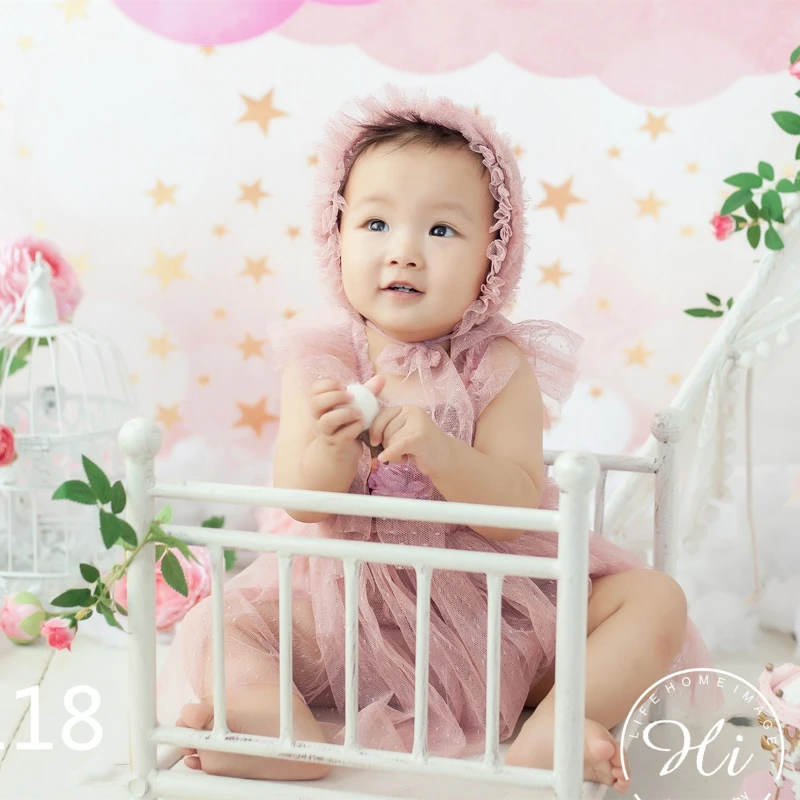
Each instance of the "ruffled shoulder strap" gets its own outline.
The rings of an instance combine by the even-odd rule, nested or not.
[[[552,427],[560,416],[560,409],[570,396],[578,379],[578,352],[583,341],[582,337],[558,323],[546,320],[530,320],[514,323],[499,314],[463,337],[472,341],[454,341],[451,352],[454,359],[463,358],[462,376],[472,397],[476,419],[490,401],[503,389],[519,366],[519,356],[510,348],[502,346],[502,338],[514,343],[528,360],[537,378],[547,410],[547,426]]]

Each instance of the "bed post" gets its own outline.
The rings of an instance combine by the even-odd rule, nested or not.
[[[130,777],[128,788],[131,796],[143,800],[157,800],[150,783],[151,774],[156,768],[157,745],[148,740],[157,724],[156,683],[155,600],[155,546],[151,543],[142,549],[132,561],[127,571],[129,651],[129,686]],[[126,422],[119,433],[119,443],[125,457],[126,518],[136,532],[137,540],[141,541],[154,517],[154,504],[149,492],[154,482],[154,459],[160,448],[162,439],[158,425],[141,417]]]
[[[683,420],[681,410],[674,408],[668,408],[655,415],[650,429],[657,442],[657,467],[655,475],[654,550],[653,565],[656,569],[674,577],[676,571],[677,549],[677,477],[676,446],[683,434]]]

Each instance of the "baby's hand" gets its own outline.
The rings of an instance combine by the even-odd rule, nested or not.
[[[424,409],[410,404],[399,407],[389,407],[380,412],[370,428],[370,443],[374,445],[382,444],[384,449],[377,459],[382,462],[409,463],[415,465],[424,475],[433,476],[446,468],[449,457],[448,437],[442,432]]]
[[[312,384],[310,404],[313,416],[316,421],[318,438],[326,445],[337,450],[345,450],[351,447],[360,451],[361,443],[357,441],[364,427],[362,412],[351,404],[354,396],[347,392],[344,385],[332,380],[321,380]],[[382,390],[385,380],[382,376],[376,376],[364,385],[376,394]]]

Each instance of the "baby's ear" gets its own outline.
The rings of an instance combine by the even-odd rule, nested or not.
[[[365,388],[369,389],[376,397],[380,395],[386,384],[386,378],[382,375],[375,375],[364,384]]]

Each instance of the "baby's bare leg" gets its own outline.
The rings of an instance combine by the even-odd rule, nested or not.
[[[612,785],[620,791],[625,791],[629,783],[623,780],[618,745],[608,733],[609,729],[625,718],[632,705],[646,688],[665,675],[684,642],[687,622],[685,597],[678,584],[666,575],[652,570],[636,569],[595,580],[588,607],[589,635],[587,640],[585,778]],[[552,768],[555,693],[551,686],[507,753],[506,764]],[[548,687],[537,687],[530,695],[542,693]]]
[[[327,776],[332,768],[328,765],[282,759],[240,755],[209,750],[183,749],[186,765],[193,769],[201,769],[209,774],[256,779],[293,781],[319,779]],[[229,690],[226,695],[228,728],[233,732],[278,736],[280,731],[280,715],[279,686],[271,684],[262,685],[252,684]],[[303,700],[293,693],[294,736],[298,741],[327,742],[322,729]],[[184,705],[176,725],[198,729],[211,729],[213,725],[213,696],[203,698],[202,702]]]

